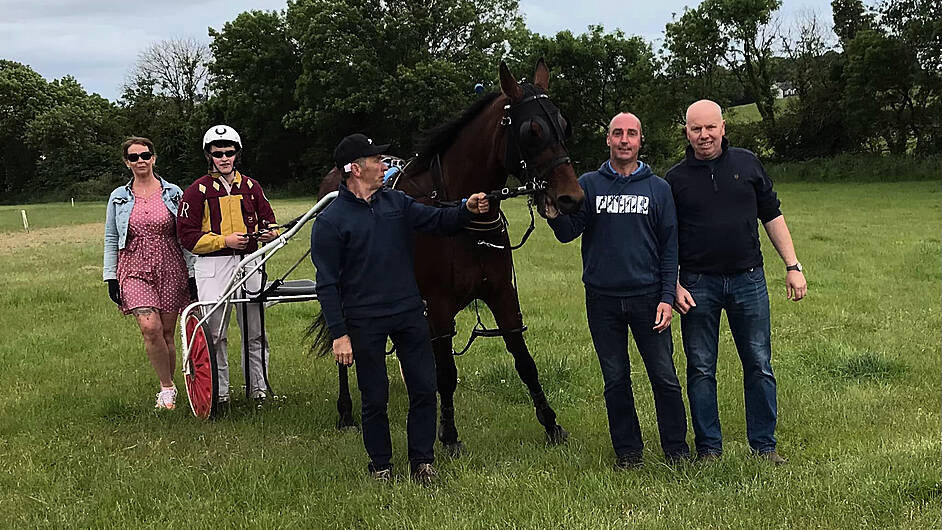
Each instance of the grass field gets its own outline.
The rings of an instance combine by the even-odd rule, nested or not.
[[[366,456],[359,435],[334,430],[336,374],[330,360],[307,355],[301,336],[317,305],[288,303],[269,310],[268,327],[273,348],[272,382],[282,399],[260,413],[238,403],[227,416],[209,423],[192,418],[182,393],[177,411],[158,414],[152,410],[157,381],[146,360],[135,322],[115,310],[100,279],[103,204],[0,207],[0,330],[0,527],[271,528],[938,528],[940,521],[940,192],[938,182],[882,184],[782,184],[778,191],[809,281],[809,298],[797,304],[784,300],[783,269],[768,240],[763,241],[772,296],[774,366],[779,384],[779,449],[790,463],[775,469],[751,457],[745,440],[741,372],[728,330],[721,333],[719,387],[726,453],[718,463],[667,467],[658,448],[651,391],[632,345],[633,380],[646,447],[644,469],[616,474],[606,423],[600,373],[585,323],[578,244],[559,245],[543,223],[516,259],[527,337],[551,403],[572,437],[564,446],[548,447],[511,359],[496,340],[481,340],[460,360],[457,422],[468,452],[458,460],[439,456],[440,485],[423,489],[407,480],[404,385],[392,376],[390,410],[397,479],[390,485],[373,484],[365,475]],[[277,255],[270,271],[285,270],[306,250],[304,236]],[[526,206],[519,201],[506,206],[515,241],[526,227]],[[277,216],[285,220],[308,208],[310,200],[276,201]],[[458,342],[466,338],[473,316],[460,315]],[[19,208],[28,210],[33,232],[22,234]],[[682,375],[685,365],[675,324],[676,365]],[[294,276],[313,277],[308,262]],[[236,340],[230,358],[237,364]]]
[[[731,123],[749,123],[761,121],[761,116],[755,103],[750,103],[742,105],[730,107],[725,110],[725,119]],[[794,98],[798,96],[788,96],[790,97],[776,99],[774,103],[776,112],[781,112],[789,103]]]

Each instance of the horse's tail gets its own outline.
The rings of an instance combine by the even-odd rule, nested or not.
[[[310,341],[309,352],[321,356],[325,356],[332,352],[332,341],[326,321],[321,310],[318,310],[312,322],[305,332],[305,339]]]

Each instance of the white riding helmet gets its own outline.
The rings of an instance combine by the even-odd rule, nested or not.
[[[240,136],[232,127],[225,125],[215,125],[207,130],[203,138],[203,147],[204,151],[208,151],[210,144],[217,141],[227,141],[235,143],[238,149],[242,150],[242,144]]]

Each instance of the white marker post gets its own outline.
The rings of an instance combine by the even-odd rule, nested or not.
[[[29,233],[29,227],[28,222],[27,215],[25,210],[21,210],[21,212],[24,228],[27,233]]]
[[[71,198],[71,206],[74,207],[74,198]]]

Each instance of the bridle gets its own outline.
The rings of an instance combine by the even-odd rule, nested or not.
[[[505,158],[505,169],[523,185],[515,188],[506,187],[488,192],[485,197],[491,201],[499,201],[520,196],[528,196],[528,205],[530,216],[530,225],[518,244],[510,246],[512,251],[522,247],[535,228],[533,209],[539,197],[548,187],[548,175],[559,165],[572,164],[565,142],[572,132],[567,119],[565,129],[560,121],[565,119],[546,93],[534,91],[517,102],[506,103],[503,107],[503,115],[499,123],[506,133]],[[457,205],[459,201],[448,198],[439,158],[436,154],[427,169],[432,176],[432,190],[414,198],[428,198],[435,206],[445,207]],[[488,232],[505,229],[508,222],[501,211],[496,219],[488,221],[472,221],[466,229],[473,232]],[[528,159],[555,144],[560,145],[565,153],[539,165],[528,163]],[[543,135],[537,143],[521,141],[533,121],[540,125]],[[407,179],[414,159],[408,162],[391,180],[390,187],[396,188],[402,176]],[[499,249],[504,247],[480,239],[477,244]]]
[[[524,192],[516,195],[526,194],[530,195],[546,190],[548,183],[547,176],[558,166],[571,163],[565,141],[572,132],[568,122],[565,130],[557,118],[562,117],[557,108],[555,117],[550,111],[549,95],[541,92],[526,97],[516,103],[509,103],[503,106],[504,114],[500,122],[501,126],[507,128],[507,140],[505,160],[505,168],[523,184]],[[527,162],[528,155],[542,151],[554,141],[564,148],[565,154],[554,158],[542,164],[535,166]],[[523,130],[535,119],[546,133],[552,130],[552,136],[545,134],[541,142],[531,147],[521,145]],[[536,111],[528,111],[527,107],[539,107]],[[514,126],[518,122],[521,126],[514,130]]]

